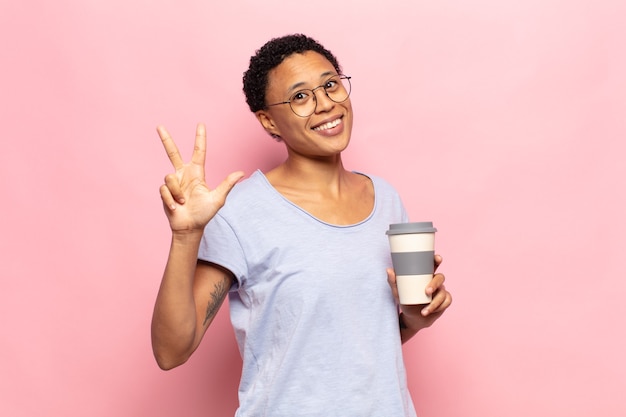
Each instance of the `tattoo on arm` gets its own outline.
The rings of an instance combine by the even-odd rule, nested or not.
[[[204,327],[211,320],[213,319],[220,307],[229,289],[229,280],[227,276],[224,276],[224,278],[216,284],[211,294],[211,298],[208,303],[204,320],[203,325]]]

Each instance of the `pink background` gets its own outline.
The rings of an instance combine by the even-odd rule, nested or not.
[[[284,159],[283,147],[266,136],[248,111],[241,92],[241,75],[252,52],[271,37],[301,31],[316,37],[338,55],[346,73],[353,76],[355,119],[352,145],[345,154],[346,167],[384,176],[400,190],[413,220],[433,220],[439,229],[437,245],[455,302],[443,319],[405,346],[410,385],[420,417],[626,416],[626,371],[624,330],[626,277],[624,264],[626,145],[626,5],[623,1],[543,0],[340,1],[336,3],[232,1],[28,1],[0,2],[1,231],[0,294],[0,416],[229,416],[234,412],[240,362],[225,308],[192,360],[170,373],[159,371],[151,355],[149,329],[151,311],[169,246],[169,233],[157,190],[170,167],[154,129],[160,123],[166,125],[189,157],[196,122],[206,122],[209,132],[208,183],[214,184],[231,170],[268,168]]]

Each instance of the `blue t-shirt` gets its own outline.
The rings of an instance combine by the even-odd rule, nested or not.
[[[401,417],[416,416],[407,386],[399,332],[397,308],[387,281],[386,268],[391,267],[391,256],[386,231],[390,224],[408,221],[404,207],[396,191],[382,179],[370,175],[375,191],[375,205],[370,215],[357,225],[341,226],[325,223],[292,203],[275,190],[260,171],[236,185],[229,195],[225,205],[206,227],[198,258],[224,266],[234,274],[236,282],[229,294],[230,313],[243,363],[236,417],[303,417],[308,416]]]

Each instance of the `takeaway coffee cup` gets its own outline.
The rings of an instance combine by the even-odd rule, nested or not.
[[[427,286],[433,277],[434,271],[434,240],[436,229],[431,222],[414,222],[412,223],[405,223],[391,224],[387,232],[391,250],[392,261],[396,276],[400,303],[405,305],[426,304],[431,302],[432,297],[424,292]]]

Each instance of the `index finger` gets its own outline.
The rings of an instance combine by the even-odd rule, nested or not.
[[[206,156],[206,130],[204,124],[201,123],[197,125],[196,132],[195,143],[191,161],[193,163],[204,167]]]
[[[157,131],[161,139],[162,143],[169,158],[174,168],[177,170],[183,166],[184,162],[180,155],[179,151],[176,145],[170,135],[167,131],[163,126],[158,126]]]

